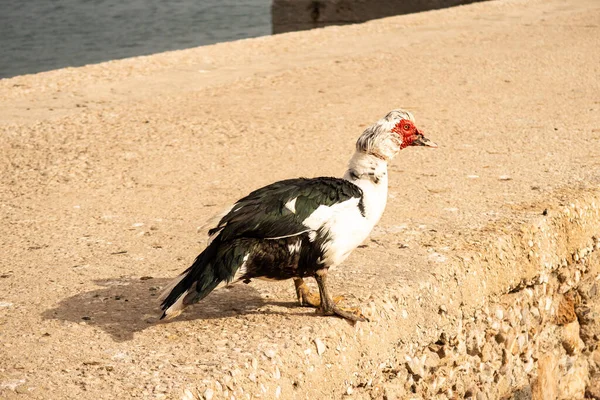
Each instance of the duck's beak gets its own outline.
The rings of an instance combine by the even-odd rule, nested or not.
[[[436,144],[425,137],[424,136],[424,135],[419,132],[416,139],[412,144],[416,146],[425,146],[435,148],[439,147]]]

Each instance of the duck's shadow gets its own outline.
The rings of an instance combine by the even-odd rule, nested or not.
[[[89,325],[96,326],[108,333],[117,341],[125,341],[133,339],[134,333],[141,331],[155,324],[159,320],[160,314],[158,297],[162,288],[171,281],[167,279],[117,279],[94,281],[103,288],[72,296],[62,301],[55,307],[44,312],[42,316],[46,319],[54,319],[78,322],[84,321]],[[266,313],[259,309],[267,304],[257,290],[248,285],[234,285],[214,292],[195,307],[189,307],[186,312],[174,320],[163,322],[225,318],[241,314],[258,313]],[[268,304],[288,307],[293,307],[295,303],[291,302],[269,302]]]

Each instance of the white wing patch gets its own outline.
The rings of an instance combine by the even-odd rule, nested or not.
[[[308,229],[283,236],[264,238],[273,240],[291,237],[305,233],[309,233],[309,238],[312,242],[316,238],[316,234],[314,231],[318,230],[338,215],[343,215],[348,212],[353,213],[358,213],[358,204],[361,198],[352,198],[343,202],[335,204],[331,206],[320,205],[310,216],[305,219],[302,223]],[[285,204],[287,205],[293,202],[294,206],[296,198]]]
[[[308,217],[302,223],[313,230],[317,230],[337,215],[343,216],[348,213],[353,214],[358,212],[358,204],[361,198],[354,198],[354,197],[345,201],[329,206],[321,205]]]
[[[291,212],[295,214],[296,212],[295,206],[297,198],[297,197],[288,201],[285,205],[285,207],[291,211]]]
[[[308,217],[301,223],[313,230],[318,230],[327,221],[332,217],[334,213],[334,208],[338,205],[330,206],[321,205]]]

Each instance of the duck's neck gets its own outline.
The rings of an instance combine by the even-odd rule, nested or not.
[[[348,170],[344,173],[344,178],[360,187],[363,191],[366,217],[374,224],[378,222],[385,208],[387,197],[388,184],[387,161],[376,156],[357,151],[349,161]]]
[[[374,184],[378,185],[382,183],[381,181],[385,179],[385,185],[387,188],[387,161],[374,155],[356,151],[349,162],[348,169],[343,178],[354,183],[361,181],[370,181]]]

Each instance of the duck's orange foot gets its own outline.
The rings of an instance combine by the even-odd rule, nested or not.
[[[295,279],[296,292],[298,300],[300,306],[308,307],[312,307],[319,308],[321,305],[321,300],[319,295],[311,292],[309,288],[306,284],[302,279]],[[337,296],[333,298],[334,304],[337,304],[344,300],[344,296]]]
[[[345,308],[334,306],[329,310],[324,311],[321,307],[317,309],[317,312],[324,315],[335,315],[343,318],[352,322],[365,322],[369,320],[364,316],[360,308]]]

